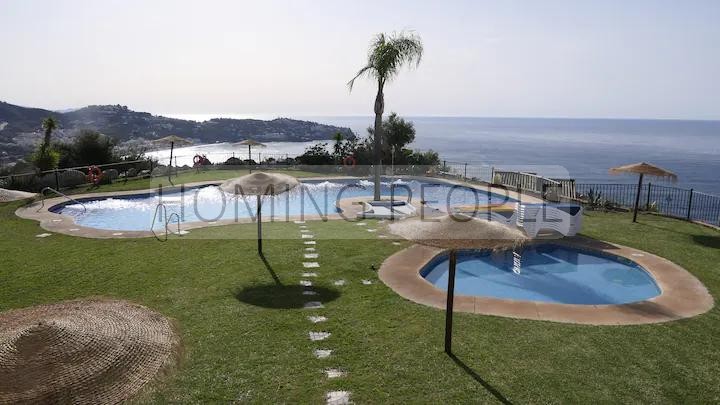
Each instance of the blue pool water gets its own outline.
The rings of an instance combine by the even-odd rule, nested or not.
[[[483,251],[459,251],[457,257],[455,294],[518,300],[587,305],[620,304],[645,300],[659,295],[661,291],[650,274],[637,264],[629,260],[602,253],[576,249],[550,244],[543,244],[519,249],[519,266],[515,266],[516,258],[512,250],[495,252]],[[447,290],[448,274],[448,256],[441,255],[429,263],[420,273],[424,278],[442,290]]]
[[[83,200],[86,211],[81,205],[72,203],[53,206],[50,211],[72,216],[77,224],[98,229],[125,231],[146,231],[150,229],[157,204],[161,201],[167,206],[169,213],[176,213],[182,218],[182,222],[211,222],[236,218],[243,219],[252,217],[256,211],[256,197],[241,198],[222,192],[216,185],[200,188],[170,192],[142,194],[119,197]],[[304,181],[301,186],[276,197],[265,197],[263,201],[263,217],[280,220],[301,215],[326,215],[336,213],[336,200],[351,197],[372,196],[373,186],[368,180]],[[487,204],[489,198],[493,204],[516,201],[497,194],[488,195],[486,191],[456,186],[435,180],[421,181],[415,180],[409,181],[395,180],[383,182],[381,195],[389,196],[394,189],[395,198],[406,199],[410,193],[412,202],[418,207],[421,199],[427,202],[429,206],[446,211],[446,207],[461,204]]]

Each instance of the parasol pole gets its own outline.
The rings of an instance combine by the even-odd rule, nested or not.
[[[173,156],[174,142],[175,141],[171,141],[170,158],[168,169],[168,180],[171,182],[172,161]]]
[[[257,239],[258,245],[258,252],[262,257],[262,231],[261,208],[261,196],[259,193],[257,196],[257,220],[258,226],[257,224],[258,241]]]
[[[448,355],[452,355],[452,349],[451,351],[452,341],[453,311],[455,282],[456,266],[457,257],[456,259],[456,250],[452,249],[449,253],[449,268],[447,290],[446,316],[445,335],[445,351]]]
[[[634,206],[633,221],[635,224],[637,217],[638,209],[640,196],[642,185],[643,177],[643,173],[641,173],[640,172],[637,192]]]

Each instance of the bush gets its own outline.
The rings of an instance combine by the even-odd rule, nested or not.
[[[57,168],[60,160],[60,153],[53,149],[49,148],[45,148],[39,147],[36,152],[32,156],[32,161],[37,169],[40,171],[48,171]]]
[[[115,180],[119,177],[119,173],[118,170],[112,168],[104,171],[103,172],[103,177],[106,177],[110,183]]]
[[[240,159],[235,157],[231,157],[225,161],[225,165],[242,165],[243,163],[244,162]]]
[[[82,171],[76,170],[66,170],[59,174],[60,183],[61,187],[76,187],[87,183],[87,176]]]
[[[56,146],[62,153],[62,157],[60,161],[60,167],[72,167],[107,164],[115,162],[117,160],[114,154],[114,142],[111,138],[96,131],[88,130],[81,130],[72,143],[57,144]]]

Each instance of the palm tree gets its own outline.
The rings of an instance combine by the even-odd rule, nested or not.
[[[332,138],[335,143],[334,142],[333,149],[333,153],[336,160],[336,164],[340,164],[339,163],[341,159],[342,147],[342,143],[344,138],[342,133],[340,132],[335,133]]]
[[[374,106],[375,117],[374,128],[374,200],[380,200],[380,186],[382,146],[382,117],[384,110],[384,85],[397,75],[401,67],[405,65],[419,65],[423,52],[423,46],[420,37],[414,33],[401,32],[388,35],[381,33],[377,35],[371,44],[369,51],[367,64],[359,70],[354,78],[347,83],[351,92],[355,81],[359,77],[366,76],[376,80],[378,88]]]
[[[49,118],[44,119],[42,123],[42,127],[44,130],[44,135],[43,142],[41,146],[42,153],[44,153],[50,144],[52,132],[57,128],[57,124],[56,120],[52,117],[47,117]]]

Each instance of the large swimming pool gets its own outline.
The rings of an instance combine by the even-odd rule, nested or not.
[[[72,216],[78,225],[107,230],[130,231],[150,231],[157,205],[161,202],[167,207],[169,213],[177,213],[182,222],[214,222],[223,220],[252,218],[256,211],[256,199],[252,197],[244,198],[225,193],[215,185],[185,190],[160,193],[156,192],[125,196],[81,200],[83,204],[65,203],[50,207],[52,212]],[[336,201],[349,197],[372,196],[374,186],[368,180],[344,179],[328,181],[303,181],[302,186],[275,197],[265,197],[263,204],[263,217],[273,217],[278,220],[303,215],[327,215],[337,213]],[[390,196],[392,192],[399,199],[407,199],[409,194],[417,207],[422,199],[428,206],[445,211],[449,206],[471,204],[498,204],[515,201],[505,196],[434,180],[411,180],[389,179],[382,183],[382,196]],[[163,225],[156,225],[160,230]]]
[[[517,251],[460,251],[457,256],[456,279],[456,294],[528,301],[535,301],[568,304],[600,305],[605,304],[622,304],[645,300],[659,295],[661,291],[652,276],[639,265],[629,260],[600,252],[576,249],[548,243],[526,247]],[[448,255],[442,255],[435,258],[422,269],[421,274],[428,282],[446,291],[448,279]]]

